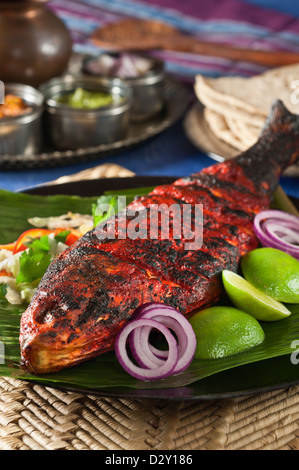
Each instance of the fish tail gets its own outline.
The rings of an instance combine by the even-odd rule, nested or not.
[[[285,168],[295,163],[299,157],[299,115],[290,113],[284,105],[281,100],[276,100],[273,104],[257,142],[250,148],[238,156],[235,160],[243,169],[246,174],[255,184],[257,188],[266,187],[271,194],[276,189],[280,176]]]

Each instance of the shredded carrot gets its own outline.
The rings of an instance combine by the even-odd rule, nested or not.
[[[10,276],[8,277],[12,276],[12,274],[5,271],[6,270],[1,270],[0,273],[0,277],[3,276]]]

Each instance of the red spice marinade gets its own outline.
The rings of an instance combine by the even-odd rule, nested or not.
[[[273,108],[265,128],[258,142],[251,148],[232,161],[216,164],[188,178],[182,178],[170,185],[159,186],[147,196],[136,199],[127,209],[134,210],[143,209],[147,215],[152,208],[164,204],[168,207],[175,203],[180,208],[202,204],[203,212],[203,241],[200,249],[186,249],[186,237],[162,239],[161,219],[157,239],[121,237],[133,219],[128,213],[120,214],[115,222],[122,222],[122,228],[117,228],[111,219],[107,225],[106,238],[100,240],[99,235],[103,227],[99,226],[84,236],[73,246],[58,257],[48,268],[31,303],[22,316],[20,338],[22,365],[31,372],[37,374],[56,371],[79,363],[112,350],[117,333],[132,316],[137,307],[147,302],[160,302],[173,306],[187,316],[218,301],[222,294],[221,273],[223,269],[238,270],[240,256],[258,246],[252,224],[255,214],[269,207],[272,195],[278,184],[279,176],[285,167],[295,161],[299,154],[299,117],[289,114],[281,103],[277,102]],[[139,225],[150,235],[150,224],[147,216]],[[194,216],[190,219],[195,229],[197,220]]]

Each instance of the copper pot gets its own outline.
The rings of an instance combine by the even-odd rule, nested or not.
[[[0,0],[0,79],[4,82],[15,82],[27,84],[36,87],[50,79],[63,73],[67,67],[72,51],[72,42],[70,34],[63,22],[51,11],[46,6],[46,0]]]

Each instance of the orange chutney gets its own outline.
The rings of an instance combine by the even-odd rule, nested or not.
[[[23,99],[17,96],[11,94],[7,94],[4,100],[4,104],[0,104],[0,118],[9,117],[14,117],[31,111],[31,107],[27,105]]]

